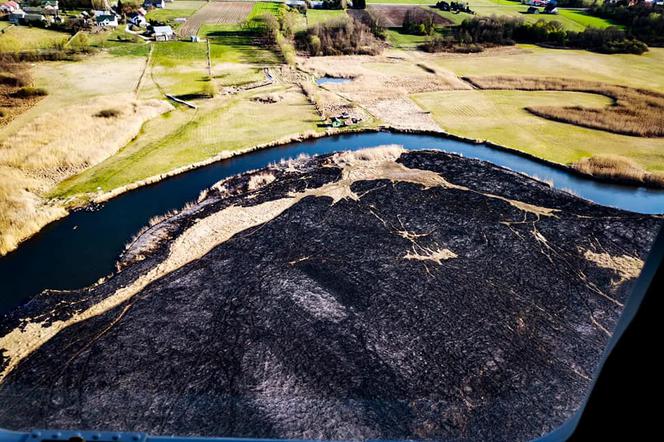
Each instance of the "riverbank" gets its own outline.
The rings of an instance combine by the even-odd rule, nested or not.
[[[568,174],[603,183],[660,189],[658,185],[644,186],[644,183],[633,180],[599,177],[584,173],[570,166],[549,161],[522,151],[502,146],[486,141],[462,137],[442,131],[424,130],[411,130],[381,126],[382,127],[353,129],[334,129],[330,128],[322,132],[310,132],[288,136],[270,143],[266,143],[235,151],[227,151],[206,160],[170,171],[169,173],[157,175],[107,192],[89,195],[85,197],[63,199],[59,205],[55,199],[54,207],[61,209],[45,223],[39,226],[20,242],[24,242],[36,234],[49,223],[60,219],[72,211],[85,210],[93,210],[98,204],[102,204],[125,193],[146,186],[158,183],[165,179],[174,177],[215,163],[251,153],[263,149],[277,148],[293,142],[299,142],[337,135],[384,132],[388,133],[421,135],[432,136],[479,145],[487,146],[499,152],[504,152],[524,158],[545,165],[556,168]],[[343,144],[338,149],[343,150]]]

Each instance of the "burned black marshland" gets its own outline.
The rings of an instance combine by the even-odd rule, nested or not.
[[[662,219],[596,205],[527,177],[483,162],[434,151],[404,152],[394,146],[291,161],[228,179],[214,186],[195,203],[145,229],[123,254],[117,275],[96,286],[71,292],[45,292],[1,320],[0,428],[95,428],[168,434],[276,438],[522,440],[535,438],[559,426],[578,408],[589,387],[595,369]]]

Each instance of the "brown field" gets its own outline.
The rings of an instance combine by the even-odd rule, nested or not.
[[[576,106],[557,107],[553,106],[527,107],[526,110],[538,116],[552,120],[624,135],[648,137],[664,137],[664,94],[652,91],[591,81],[554,78],[499,76],[489,77],[469,77],[465,79],[480,89],[538,91],[569,91],[599,94],[611,98],[614,102],[611,106],[600,108],[591,108]]]
[[[234,2],[210,2],[197,11],[194,15],[192,15],[180,29],[180,35],[196,35],[202,25],[209,24],[213,25],[222,24],[237,24],[243,22],[248,16],[254,6],[254,2]]]
[[[378,19],[379,24],[386,28],[402,28],[406,12],[410,9],[419,9],[423,11],[428,11],[428,9],[416,6],[390,5],[369,5],[366,10],[348,9],[348,13],[352,16],[361,20],[365,18],[367,13]],[[450,25],[452,22],[435,13],[431,13],[434,19],[434,23],[438,25]]]

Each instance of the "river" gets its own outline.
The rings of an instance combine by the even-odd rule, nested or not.
[[[387,144],[398,144],[407,149],[432,149],[461,154],[466,157],[480,159],[550,182],[555,188],[572,191],[576,195],[600,204],[642,213],[664,213],[664,191],[597,182],[529,158],[481,144],[473,144],[439,136],[382,132],[372,132],[332,136],[260,150],[205,166],[123,194],[109,201],[96,211],[79,211],[49,225],[14,251],[0,259],[0,312],[8,311],[46,288],[57,289],[71,289],[84,287],[113,272],[116,260],[131,237],[153,217],[181,207],[186,203],[196,199],[200,191],[227,177],[250,170],[262,168],[283,158],[294,158],[301,154],[317,155],[344,150],[353,150]],[[445,177],[453,182],[455,177]]]

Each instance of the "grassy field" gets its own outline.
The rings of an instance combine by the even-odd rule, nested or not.
[[[70,35],[65,33],[38,28],[23,26],[14,26],[6,28],[4,32],[0,34],[0,52],[10,52],[51,48],[63,44],[69,39]]]
[[[537,14],[525,14],[528,8],[528,6],[512,0],[471,0],[469,3],[471,8],[479,15],[486,16],[496,15],[497,16],[504,16],[521,17],[527,22],[533,23],[539,20],[553,21],[557,21],[564,25],[566,29],[577,31],[581,31],[588,26],[593,26],[601,29],[612,25],[609,21],[601,18],[589,16],[582,11],[561,9],[559,15]],[[464,19],[473,17],[472,15],[463,13],[457,14],[449,12],[445,12],[434,9],[439,14],[457,24],[461,23]]]
[[[329,10],[309,9],[306,14],[307,24],[309,26],[315,25],[315,24],[338,18],[347,16],[346,10]]]
[[[555,122],[534,116],[525,110],[525,106],[564,106],[577,105],[601,107],[610,104],[609,98],[596,95],[567,92],[473,91],[452,91],[417,94],[413,98],[420,107],[431,112],[434,119],[442,128],[451,133],[469,138],[487,140],[504,146],[511,147],[548,160],[564,164],[571,164],[585,157],[610,153],[631,159],[649,171],[664,171],[664,139],[631,137]]]
[[[244,63],[273,64],[279,62],[279,57],[272,51],[268,49],[256,46],[253,41],[255,37],[251,33],[240,30],[235,26],[231,25],[204,25],[198,33],[210,40],[211,45],[210,49],[213,62],[220,63]]]
[[[442,55],[429,58],[430,62],[440,68],[450,71],[459,76],[507,75],[526,76],[546,76],[590,80],[650,89],[664,92],[664,77],[660,67],[664,65],[664,48],[653,48],[643,55],[619,54],[609,55],[577,50],[558,50],[541,48],[533,45],[520,45],[510,50],[489,51],[485,53],[473,56],[454,56]]]
[[[283,95],[283,100],[273,104],[261,104],[250,99],[252,94],[246,94],[228,99],[213,100],[197,110],[178,110],[164,117],[153,120],[143,127],[143,135],[128,145],[116,155],[102,163],[60,184],[53,192],[53,196],[64,196],[96,191],[97,187],[108,190],[208,158],[224,151],[232,151],[271,141],[289,135],[316,130],[319,119],[314,109],[300,92],[292,88],[287,91],[284,87],[278,86],[259,93],[275,92]]]
[[[387,37],[387,41],[392,47],[406,49],[410,49],[415,48],[420,45],[426,42],[430,37],[426,35],[414,35],[402,33],[397,30],[393,29],[389,29],[386,31]]]

